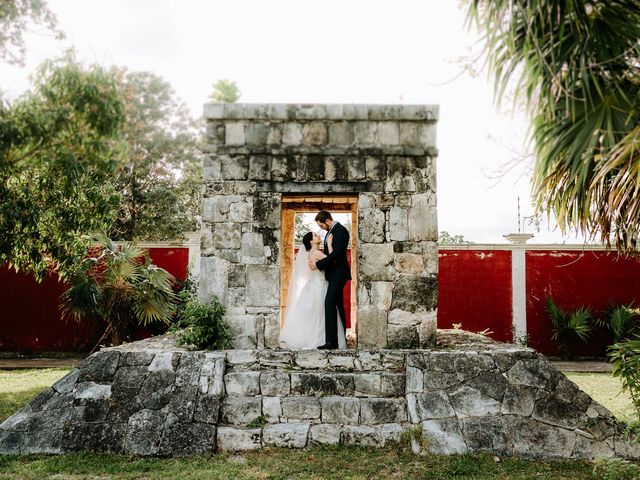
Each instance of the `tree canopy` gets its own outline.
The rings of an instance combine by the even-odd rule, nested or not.
[[[42,26],[57,38],[63,38],[63,33],[58,30],[56,17],[50,10],[44,0],[1,0],[0,5],[0,59],[12,64],[23,65],[26,51],[24,35],[30,23]]]
[[[562,231],[574,229],[594,238],[598,233],[606,243],[611,237],[621,250],[637,250],[640,231],[640,27],[640,0],[593,1],[525,0],[467,0],[469,19],[484,32],[485,47],[499,100],[510,87],[526,102],[532,121],[532,138],[536,155],[533,184],[538,210],[554,214]]]
[[[127,145],[126,163],[116,176],[115,185],[122,198],[117,217],[111,229],[111,237],[117,240],[164,240],[177,238],[186,231],[194,230],[200,209],[201,169],[198,135],[198,123],[192,119],[186,105],[176,97],[169,83],[151,72],[128,72],[122,68],[114,71],[125,105],[125,119],[123,135]]]
[[[44,63],[35,76],[32,89],[10,104],[1,104],[0,112],[0,263],[8,262],[10,267],[33,273],[39,280],[51,271],[56,271],[62,278],[66,277],[75,259],[85,254],[88,242],[84,235],[91,232],[106,231],[113,221],[120,197],[110,181],[123,158],[124,146],[121,140],[121,131],[124,120],[124,106],[113,76],[97,65],[85,67],[76,61],[71,53],[62,58]]]

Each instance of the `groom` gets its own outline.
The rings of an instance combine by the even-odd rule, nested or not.
[[[347,259],[347,249],[349,242],[349,234],[346,228],[339,223],[334,221],[330,213],[323,210],[316,215],[315,220],[318,226],[327,232],[324,242],[324,251],[327,256],[315,263],[317,269],[325,271],[325,276],[328,282],[328,287],[324,303],[325,309],[325,344],[318,347],[318,349],[334,349],[338,348],[337,314],[339,313],[342,321],[342,328],[346,331],[346,322],[343,297],[343,290],[345,285],[351,278],[350,268]],[[332,252],[328,254],[327,241],[330,234],[332,238]]]

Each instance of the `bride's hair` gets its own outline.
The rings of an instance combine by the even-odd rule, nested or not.
[[[305,247],[306,251],[310,251],[311,249],[311,241],[313,238],[313,234],[312,232],[308,232],[303,236],[302,240]]]

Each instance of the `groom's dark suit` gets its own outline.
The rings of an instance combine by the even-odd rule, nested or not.
[[[350,267],[347,258],[347,250],[349,242],[349,231],[337,221],[332,227],[325,237],[324,250],[326,254],[328,252],[327,243],[327,238],[330,233],[333,237],[332,245],[333,251],[323,259],[317,261],[316,265],[318,269],[325,272],[325,276],[328,282],[328,287],[325,299],[325,326],[326,344],[337,349],[338,343],[337,316],[338,312],[342,321],[342,328],[346,331],[346,322],[344,306],[343,293],[344,286],[351,277]]]

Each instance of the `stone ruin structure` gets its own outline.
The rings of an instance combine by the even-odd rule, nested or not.
[[[213,293],[220,298],[226,309],[236,348],[278,348],[282,298],[285,285],[283,263],[292,260],[292,241],[282,235],[283,206],[288,201],[320,195],[352,199],[357,209],[357,232],[353,236],[353,250],[358,252],[353,264],[357,317],[357,341],[360,348],[393,346],[406,348],[433,346],[435,339],[437,291],[436,144],[437,106],[402,105],[285,105],[207,104],[204,111],[207,124],[204,167],[204,187],[200,287],[201,301],[208,301]]]
[[[207,140],[200,291],[205,302],[212,293],[222,300],[234,333],[236,350],[206,352],[177,347],[171,336],[158,337],[96,352],[0,425],[0,454],[57,453],[86,450],[144,455],[179,455],[251,450],[269,446],[296,448],[337,444],[379,446],[398,441],[417,453],[447,454],[486,451],[497,454],[550,458],[640,457],[640,442],[624,433],[624,426],[532,349],[492,341],[482,336],[440,331],[435,343],[437,287],[437,237],[435,183],[435,107],[324,105],[211,105],[206,106]],[[290,219],[291,207],[332,195],[357,215],[357,234],[354,243],[358,350],[277,350],[283,291],[280,279],[293,250],[280,229]]]
[[[268,446],[295,448],[340,444],[380,447],[398,442],[418,453],[448,454],[487,451],[499,455],[551,458],[591,458],[615,456],[640,459],[640,442],[624,433],[624,425],[559,372],[545,358],[528,348],[494,342],[481,336],[440,331],[439,348],[431,350],[391,350],[281,351],[268,350],[188,351],[167,339],[156,338],[99,351],[0,425],[0,454],[91,451],[170,456],[253,450]]]

